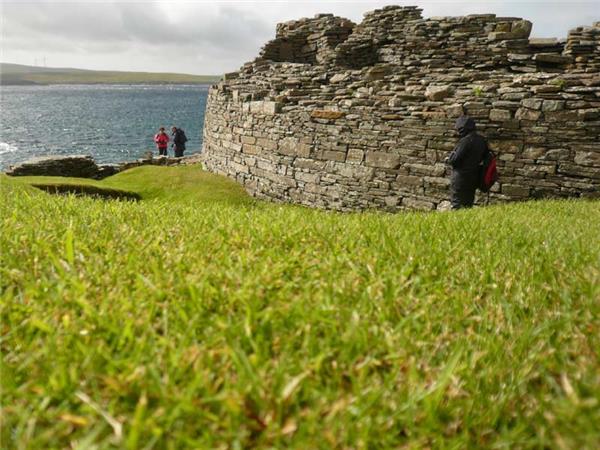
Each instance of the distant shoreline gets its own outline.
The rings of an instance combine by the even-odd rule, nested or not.
[[[221,75],[198,75],[171,73],[103,71],[62,68],[51,68],[4,63],[0,63],[0,86],[38,86],[63,84],[67,85],[112,84],[137,84],[160,85],[164,84],[181,85],[208,85],[216,83],[221,79]]]
[[[216,83],[218,80],[214,82],[138,82],[134,81],[122,82],[63,82],[43,83],[29,82],[27,79],[22,82],[6,82],[0,79],[0,87],[14,86],[31,87],[56,86],[92,86],[96,85],[101,86],[101,85],[114,86],[125,86],[129,85],[144,86],[144,85],[151,86],[210,86]]]

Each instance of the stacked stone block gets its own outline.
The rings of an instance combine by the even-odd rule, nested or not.
[[[268,44],[260,57],[210,90],[204,127],[204,162],[207,169],[233,177],[257,197],[338,210],[377,209],[446,209],[449,195],[449,168],[443,163],[457,140],[452,128],[455,119],[464,112],[472,116],[498,156],[501,177],[490,196],[492,202],[547,197],[597,197],[600,184],[600,74],[594,68],[599,55],[597,47],[584,60],[572,53],[588,34],[570,35],[567,41],[529,39],[531,23],[519,18],[503,18],[492,15],[422,19],[417,7],[388,7],[365,14],[365,20],[343,39],[339,25],[352,23],[332,16],[319,16],[278,26],[276,40]],[[276,46],[301,34],[308,43],[312,34],[316,43],[325,36],[334,35],[336,40],[317,48],[315,53],[294,50],[284,59]]]
[[[592,27],[579,27],[570,31],[565,48],[565,54],[573,57],[575,61],[575,67],[580,70],[595,73],[600,73],[600,22],[596,22]]]

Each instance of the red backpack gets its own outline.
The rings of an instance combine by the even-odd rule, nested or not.
[[[492,151],[488,151],[483,160],[480,171],[480,176],[479,189],[483,192],[489,192],[491,188],[495,183],[498,179],[499,175],[498,176],[496,156]]]

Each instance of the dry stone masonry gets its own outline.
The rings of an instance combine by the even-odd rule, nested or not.
[[[257,197],[337,210],[384,209],[444,209],[448,206],[449,173],[444,161],[456,142],[452,123],[464,112],[472,116],[498,156],[501,178],[491,195],[491,202],[547,197],[599,197],[600,180],[600,23],[572,30],[565,42],[554,39],[529,39],[532,23],[520,18],[485,15],[422,18],[420,8],[391,6],[368,13],[360,25],[332,15],[322,15],[278,25],[275,39],[266,44],[259,57],[211,88],[205,117],[203,158],[206,169],[232,177]]]

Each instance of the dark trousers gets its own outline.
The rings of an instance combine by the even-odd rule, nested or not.
[[[159,156],[163,155],[166,156],[167,156],[167,147],[161,148],[160,147],[158,148],[159,152]]]
[[[451,209],[457,209],[468,208],[472,207],[474,203],[475,193],[478,183],[478,172],[468,173],[453,171],[451,178]]]
[[[177,146],[177,144],[174,148],[175,157],[183,157],[183,153],[185,149],[185,146]]]

